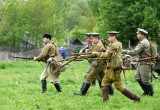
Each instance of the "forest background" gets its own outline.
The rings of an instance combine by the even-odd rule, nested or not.
[[[84,33],[89,32],[98,32],[101,34],[101,38],[105,39],[107,38],[106,31],[114,30],[119,32],[119,39],[123,44],[124,48],[128,48],[129,44],[132,47],[136,45],[137,41],[136,34],[137,28],[143,28],[150,32],[148,36],[152,38],[156,43],[160,43],[158,37],[160,34],[160,12],[157,10],[160,10],[160,0],[44,0],[0,0],[0,50],[7,50],[13,52],[25,51],[29,48],[31,49],[35,48],[39,48],[42,46],[42,42],[41,38],[44,33],[50,33],[53,37],[55,42],[59,45],[66,45],[70,39],[77,38],[82,41],[84,37]],[[28,41],[33,46],[28,48]]]

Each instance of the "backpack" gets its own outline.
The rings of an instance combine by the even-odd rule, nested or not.
[[[151,57],[157,57],[158,56],[157,47],[157,46],[154,42],[150,41],[149,40],[150,45],[151,55]]]
[[[118,49],[114,51],[111,56],[110,63],[110,67],[114,69],[121,68],[122,66],[122,62],[123,64],[121,53],[118,53]]]
[[[55,56],[52,60],[51,64],[54,65],[54,68],[57,69],[57,72],[63,72],[67,69],[67,65],[65,65],[66,62],[65,61],[61,62],[58,61],[63,59],[61,55],[57,55],[59,56]],[[63,66],[64,65],[66,66]]]

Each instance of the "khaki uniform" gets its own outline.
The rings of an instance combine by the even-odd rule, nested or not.
[[[102,60],[98,61],[95,59],[94,61],[94,59],[90,62],[92,62],[91,65],[91,69],[88,75],[88,77],[87,77],[85,82],[90,84],[94,81],[93,80],[97,78],[97,79],[101,81],[104,75],[104,69],[107,67],[105,65],[107,64],[103,61]],[[100,48],[104,48],[104,47],[101,41],[100,40],[97,44],[93,45],[93,46],[91,50],[92,51],[96,51],[98,52],[102,49]]]
[[[50,42],[46,44],[42,50],[42,53],[41,51],[40,55],[34,60],[41,61],[45,60],[47,63],[47,60],[49,60],[47,59],[51,57],[54,58],[56,56],[60,56],[60,54],[58,52],[57,48],[55,44],[51,42]],[[42,73],[40,77],[40,80],[46,80],[46,79],[49,75],[50,79],[50,83],[51,82],[54,84],[58,82],[58,78],[60,74],[60,71],[59,73],[54,63],[48,63],[46,64],[46,68],[45,69]]]
[[[150,78],[151,74],[150,75],[151,71],[151,66],[152,62],[150,61],[140,61],[142,62],[138,62],[137,72],[135,78],[137,80],[141,80],[143,84],[147,85],[151,85],[151,76]],[[129,51],[128,54],[131,55],[138,55],[138,58],[141,59],[145,58],[146,57],[150,57],[151,55],[150,45],[149,41],[145,38],[141,40],[138,44],[135,49]]]
[[[122,68],[112,69],[111,65],[109,64],[111,63],[110,60],[107,64],[107,66],[104,78],[102,80],[102,88],[107,86],[107,87],[111,85],[113,82],[117,90],[119,90],[121,92],[125,91],[124,90],[124,88],[122,84],[121,83],[121,79],[120,75],[122,70]],[[117,42],[112,43],[111,42],[107,48],[106,52],[104,53],[96,54],[101,58],[111,58],[112,53],[117,50],[118,50],[118,53],[121,53],[122,49],[122,45],[119,41],[115,41]]]

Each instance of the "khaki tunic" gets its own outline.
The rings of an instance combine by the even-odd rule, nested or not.
[[[43,61],[45,60],[47,62],[48,58],[52,57],[53,58],[56,56],[60,56],[60,54],[58,52],[57,48],[55,44],[51,42],[50,42],[46,44],[42,50],[42,52],[40,54],[35,60],[39,61]],[[60,74],[57,69],[53,63],[47,63],[46,66],[46,67],[40,76],[40,80],[45,80],[48,76],[50,77],[50,81],[53,83],[57,83],[58,82],[58,78]]]
[[[121,83],[121,77],[120,75],[122,71],[122,68],[121,67],[116,69],[112,69],[110,65],[110,59],[108,63],[107,62],[107,67],[105,71],[105,75],[103,79],[102,80],[102,87],[109,86],[110,86],[113,82],[117,90],[120,90],[118,91],[122,92],[124,91],[124,87]],[[106,52],[104,53],[97,54],[97,56],[99,56],[101,58],[111,58],[112,53],[116,51],[119,53],[123,52],[122,51],[122,44],[118,41],[113,42],[115,43],[110,43],[108,47],[107,48]]]
[[[140,80],[144,83],[143,84],[147,85],[151,85],[151,72],[152,62],[142,61],[138,63],[137,72],[135,78],[136,80]],[[131,55],[138,55],[139,59],[141,59],[146,57],[150,57],[151,55],[150,45],[149,41],[145,38],[141,40],[138,44],[135,49],[129,51],[128,54]]]
[[[88,71],[88,76],[86,77],[86,81],[84,82],[91,84],[97,77],[97,80],[101,81],[104,76],[104,71],[106,67],[106,63],[103,61],[97,61],[97,59],[94,59],[90,62],[92,62],[91,65],[92,66],[88,69],[91,71]],[[104,47],[101,41],[100,41],[96,44],[94,44],[91,50],[93,52],[94,51],[98,52],[102,49],[100,48],[104,48]]]

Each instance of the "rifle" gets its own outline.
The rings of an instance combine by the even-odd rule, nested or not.
[[[17,56],[12,57],[14,58],[25,59],[29,60],[33,60],[35,58],[33,57],[27,57]]]
[[[70,55],[73,56],[79,56],[84,55],[88,55],[92,54],[92,52],[88,52],[86,53],[74,53]]]
[[[148,57],[140,59],[137,60],[137,62],[143,61],[154,60],[160,60],[160,57],[158,56],[156,57]]]

